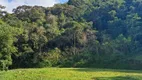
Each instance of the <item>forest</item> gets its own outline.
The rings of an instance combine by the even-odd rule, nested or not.
[[[55,67],[59,67],[88,68],[94,68],[129,69],[134,69],[138,70],[142,69],[142,9],[142,0],[70,0],[66,3],[62,4],[57,4],[52,7],[32,6],[23,5],[13,9],[13,13],[9,13],[3,10],[6,6],[0,5],[0,69],[3,70],[22,68],[34,68]]]

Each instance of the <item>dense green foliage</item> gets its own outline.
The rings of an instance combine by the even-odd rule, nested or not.
[[[0,10],[0,68],[4,70],[10,68],[21,68],[44,67],[49,67],[53,66],[64,67],[89,67],[108,68],[112,68],[135,69],[142,69],[142,31],[141,33],[142,25],[142,0],[69,0],[68,3],[62,4],[57,4],[53,7],[47,8],[39,6],[32,6],[34,7],[23,5],[25,6],[20,6],[13,10],[12,14]],[[2,5],[0,8],[4,8]]]

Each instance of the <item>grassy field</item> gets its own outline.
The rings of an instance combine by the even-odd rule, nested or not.
[[[4,71],[5,72],[0,72],[0,80],[142,80],[142,71],[138,70],[139,71],[131,70],[121,70],[105,69],[95,69],[79,68],[43,68],[41,69],[21,69],[11,70],[6,72]]]

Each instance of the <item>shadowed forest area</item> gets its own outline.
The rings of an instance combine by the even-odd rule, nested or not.
[[[55,67],[63,67],[86,68],[94,68],[129,69],[135,69],[139,70],[142,69],[142,9],[142,0],[70,0],[66,3],[62,4],[57,4],[52,7],[32,6],[28,6],[24,5],[13,9],[13,13],[9,13],[3,10],[5,7],[1,5],[0,8],[0,69],[3,70],[22,68],[32,68]],[[108,77],[108,80],[137,80],[129,76],[127,77]],[[97,80],[106,80],[107,77],[100,78],[91,78]]]

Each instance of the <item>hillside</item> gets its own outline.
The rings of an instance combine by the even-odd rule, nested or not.
[[[66,3],[62,4],[57,4],[52,7],[32,6],[22,5],[14,9],[12,14],[2,10],[6,7],[0,5],[0,69],[3,70],[21,68],[35,68],[54,67],[58,67],[93,68],[130,69],[141,70],[142,68],[142,8],[142,0],[70,0]]]

